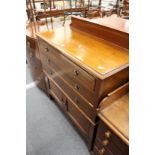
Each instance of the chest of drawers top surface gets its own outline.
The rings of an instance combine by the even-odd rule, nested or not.
[[[110,97],[114,99],[114,95],[115,97],[115,99],[112,104],[104,108],[99,112],[99,116],[101,120],[107,124],[126,144],[128,144],[129,134],[129,93],[127,92],[125,94],[126,88],[124,87],[128,87],[128,85],[124,85],[123,87],[122,85],[122,90],[120,89],[114,94],[112,94],[109,98],[110,101]],[[103,101],[106,102],[106,101],[107,100]]]
[[[86,69],[93,73],[93,74],[101,79],[103,79],[112,71],[118,71],[128,66],[128,50],[120,47],[102,39],[95,37],[92,35],[81,31],[77,29],[70,26],[64,26],[66,27],[57,28],[53,30],[46,31],[38,33],[37,36],[42,39],[50,45],[55,47],[56,48],[65,55],[81,66],[81,67]]]

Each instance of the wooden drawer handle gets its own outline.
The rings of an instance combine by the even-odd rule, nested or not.
[[[98,151],[102,154],[104,154],[105,150],[105,148],[103,148]]]
[[[49,52],[49,48],[47,46],[45,49],[45,52]]]
[[[62,98],[61,97],[61,101],[63,105],[66,105],[66,101]]]
[[[105,133],[105,137],[108,138],[110,138],[111,134],[111,132],[110,131],[106,131]]]
[[[107,146],[109,142],[107,139],[105,140],[104,140],[102,144],[104,145],[102,146]]]
[[[64,108],[68,111],[67,101],[62,98],[61,99],[62,105],[66,107]]]
[[[79,84],[75,84],[75,89],[78,90],[81,88],[77,85]]]
[[[77,76],[79,75],[79,71],[75,69],[74,71],[74,75]]]

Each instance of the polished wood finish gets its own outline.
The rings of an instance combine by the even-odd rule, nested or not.
[[[97,38],[90,34],[88,34],[72,27],[66,26],[67,27],[62,27],[54,30],[38,33],[38,37],[46,41],[49,45],[50,46],[51,45],[56,48],[63,54],[79,65],[83,68],[88,71],[93,75],[101,79],[104,79],[110,75],[111,75],[112,71],[117,72],[121,70],[128,67],[128,50],[115,45],[108,42],[99,38]]]
[[[129,47],[129,41],[128,24],[128,20],[123,19],[113,16],[111,17],[99,18],[95,20],[96,19],[84,19],[86,18],[72,16],[72,26],[73,26],[81,30],[91,34],[97,37],[101,38],[118,45],[124,48],[128,49]]]
[[[129,118],[129,110],[128,105],[129,101],[128,84],[123,85],[120,89],[118,89],[114,92],[109,95],[107,99],[105,99],[100,103],[102,104],[100,109],[99,117],[105,122],[115,131],[118,136],[120,136],[123,141],[128,144],[128,139],[129,132],[128,134]],[[106,107],[102,108],[103,105],[104,107],[104,103],[107,104],[107,102],[112,102],[111,105]]]
[[[89,90],[93,91],[95,86],[95,77],[94,77],[85,71],[74,63],[73,63],[63,56],[62,55],[60,52],[58,52],[56,48],[51,47],[50,48],[48,44],[42,41],[41,40],[40,45],[41,50],[45,51],[44,54],[46,54],[49,59],[49,64],[51,63],[52,66],[56,66],[55,67],[56,72],[61,72],[61,68],[63,67],[63,69],[67,72],[63,72],[63,76],[67,76],[67,80],[69,78],[73,79],[75,83],[79,82],[80,83],[85,83],[85,84]],[[51,51],[47,51],[48,48]],[[59,61],[59,62],[57,61],[58,59]],[[68,69],[69,67],[69,71]]]
[[[100,107],[99,114],[98,113],[99,118],[100,118],[96,136],[95,139],[95,143],[93,149],[94,155],[103,154],[105,153],[98,153],[102,150],[110,150],[110,153],[111,151],[113,155],[127,155],[129,154],[128,129],[129,121],[128,117],[129,117],[128,109],[129,96],[128,92],[129,87],[128,83],[108,94],[109,95],[105,98],[104,98],[99,107]],[[97,154],[97,150],[99,150],[98,152]]]
[[[55,29],[37,33],[38,44],[39,46],[40,56],[44,72],[48,80],[49,90],[47,91],[51,94],[53,98],[57,100],[64,111],[66,111],[69,116],[75,123],[80,130],[84,133],[89,149],[91,149],[93,144],[94,132],[96,128],[97,120],[97,113],[99,104],[101,100],[105,97],[111,92],[119,87],[128,81],[128,50],[110,42],[94,36],[92,34],[88,34],[87,32],[79,30],[73,26],[66,26]]]

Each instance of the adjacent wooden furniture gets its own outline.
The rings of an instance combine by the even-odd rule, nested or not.
[[[96,29],[91,29],[95,24],[86,20],[84,22],[84,18],[72,17],[72,22],[71,26],[67,26],[43,32],[37,33],[37,36],[41,60],[43,68],[43,72],[45,73],[48,87],[48,92],[57,102],[64,111],[71,119],[84,136],[90,150],[91,149],[93,141],[96,124],[97,109],[101,100],[109,93],[115,89],[119,87],[128,81],[128,49],[123,47],[124,43],[119,44],[120,46],[113,43],[113,40],[109,41],[109,37],[107,40],[94,36]],[[115,38],[120,40],[121,32],[114,33]],[[108,33],[102,24],[102,35]],[[86,28],[92,32],[87,34]],[[116,31],[115,29],[110,29],[112,33]],[[81,27],[81,22],[84,24]]]
[[[129,96],[128,83],[127,83],[108,95],[108,96],[101,101],[99,113],[98,115],[100,119],[95,140],[95,143],[93,147],[93,155],[129,155],[129,128],[128,130],[129,122],[129,110],[128,106],[129,100]]]
[[[45,12],[38,11],[36,16],[37,20],[44,18],[46,18],[54,16],[58,16],[62,15],[63,17],[65,11],[66,12],[83,12],[84,16],[86,16],[86,8],[84,7],[79,7],[77,8],[73,8],[59,9],[55,9],[51,11],[48,10]]]
[[[48,24],[43,24],[36,22],[29,22],[26,27],[26,58],[28,65],[30,68],[31,75],[34,81],[38,81],[38,82],[37,86],[42,89],[46,94],[47,92],[45,81],[45,76],[42,69],[42,65],[40,59],[40,54],[38,49],[38,45],[36,35],[37,32],[40,31],[46,30],[50,27],[51,29],[51,24],[47,25]]]

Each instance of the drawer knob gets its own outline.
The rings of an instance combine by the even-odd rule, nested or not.
[[[101,148],[103,149],[100,149],[100,152],[103,154],[105,152],[105,148]]]
[[[77,76],[79,75],[78,69],[77,71],[75,68],[74,73],[74,75]]]
[[[104,140],[102,144],[104,145],[102,146],[107,146],[109,142],[107,139],[105,140]]]
[[[77,85],[79,84],[75,84],[75,89],[78,90],[81,88]]]
[[[111,134],[111,132],[110,131],[106,131],[105,133],[105,137],[108,138],[110,138]]]
[[[47,46],[45,49],[46,52],[49,52],[49,50]]]
[[[66,99],[61,98],[62,105],[64,106],[67,111],[68,109],[67,103]]]
[[[76,96],[75,98],[75,103],[78,104],[79,102],[78,98]]]

